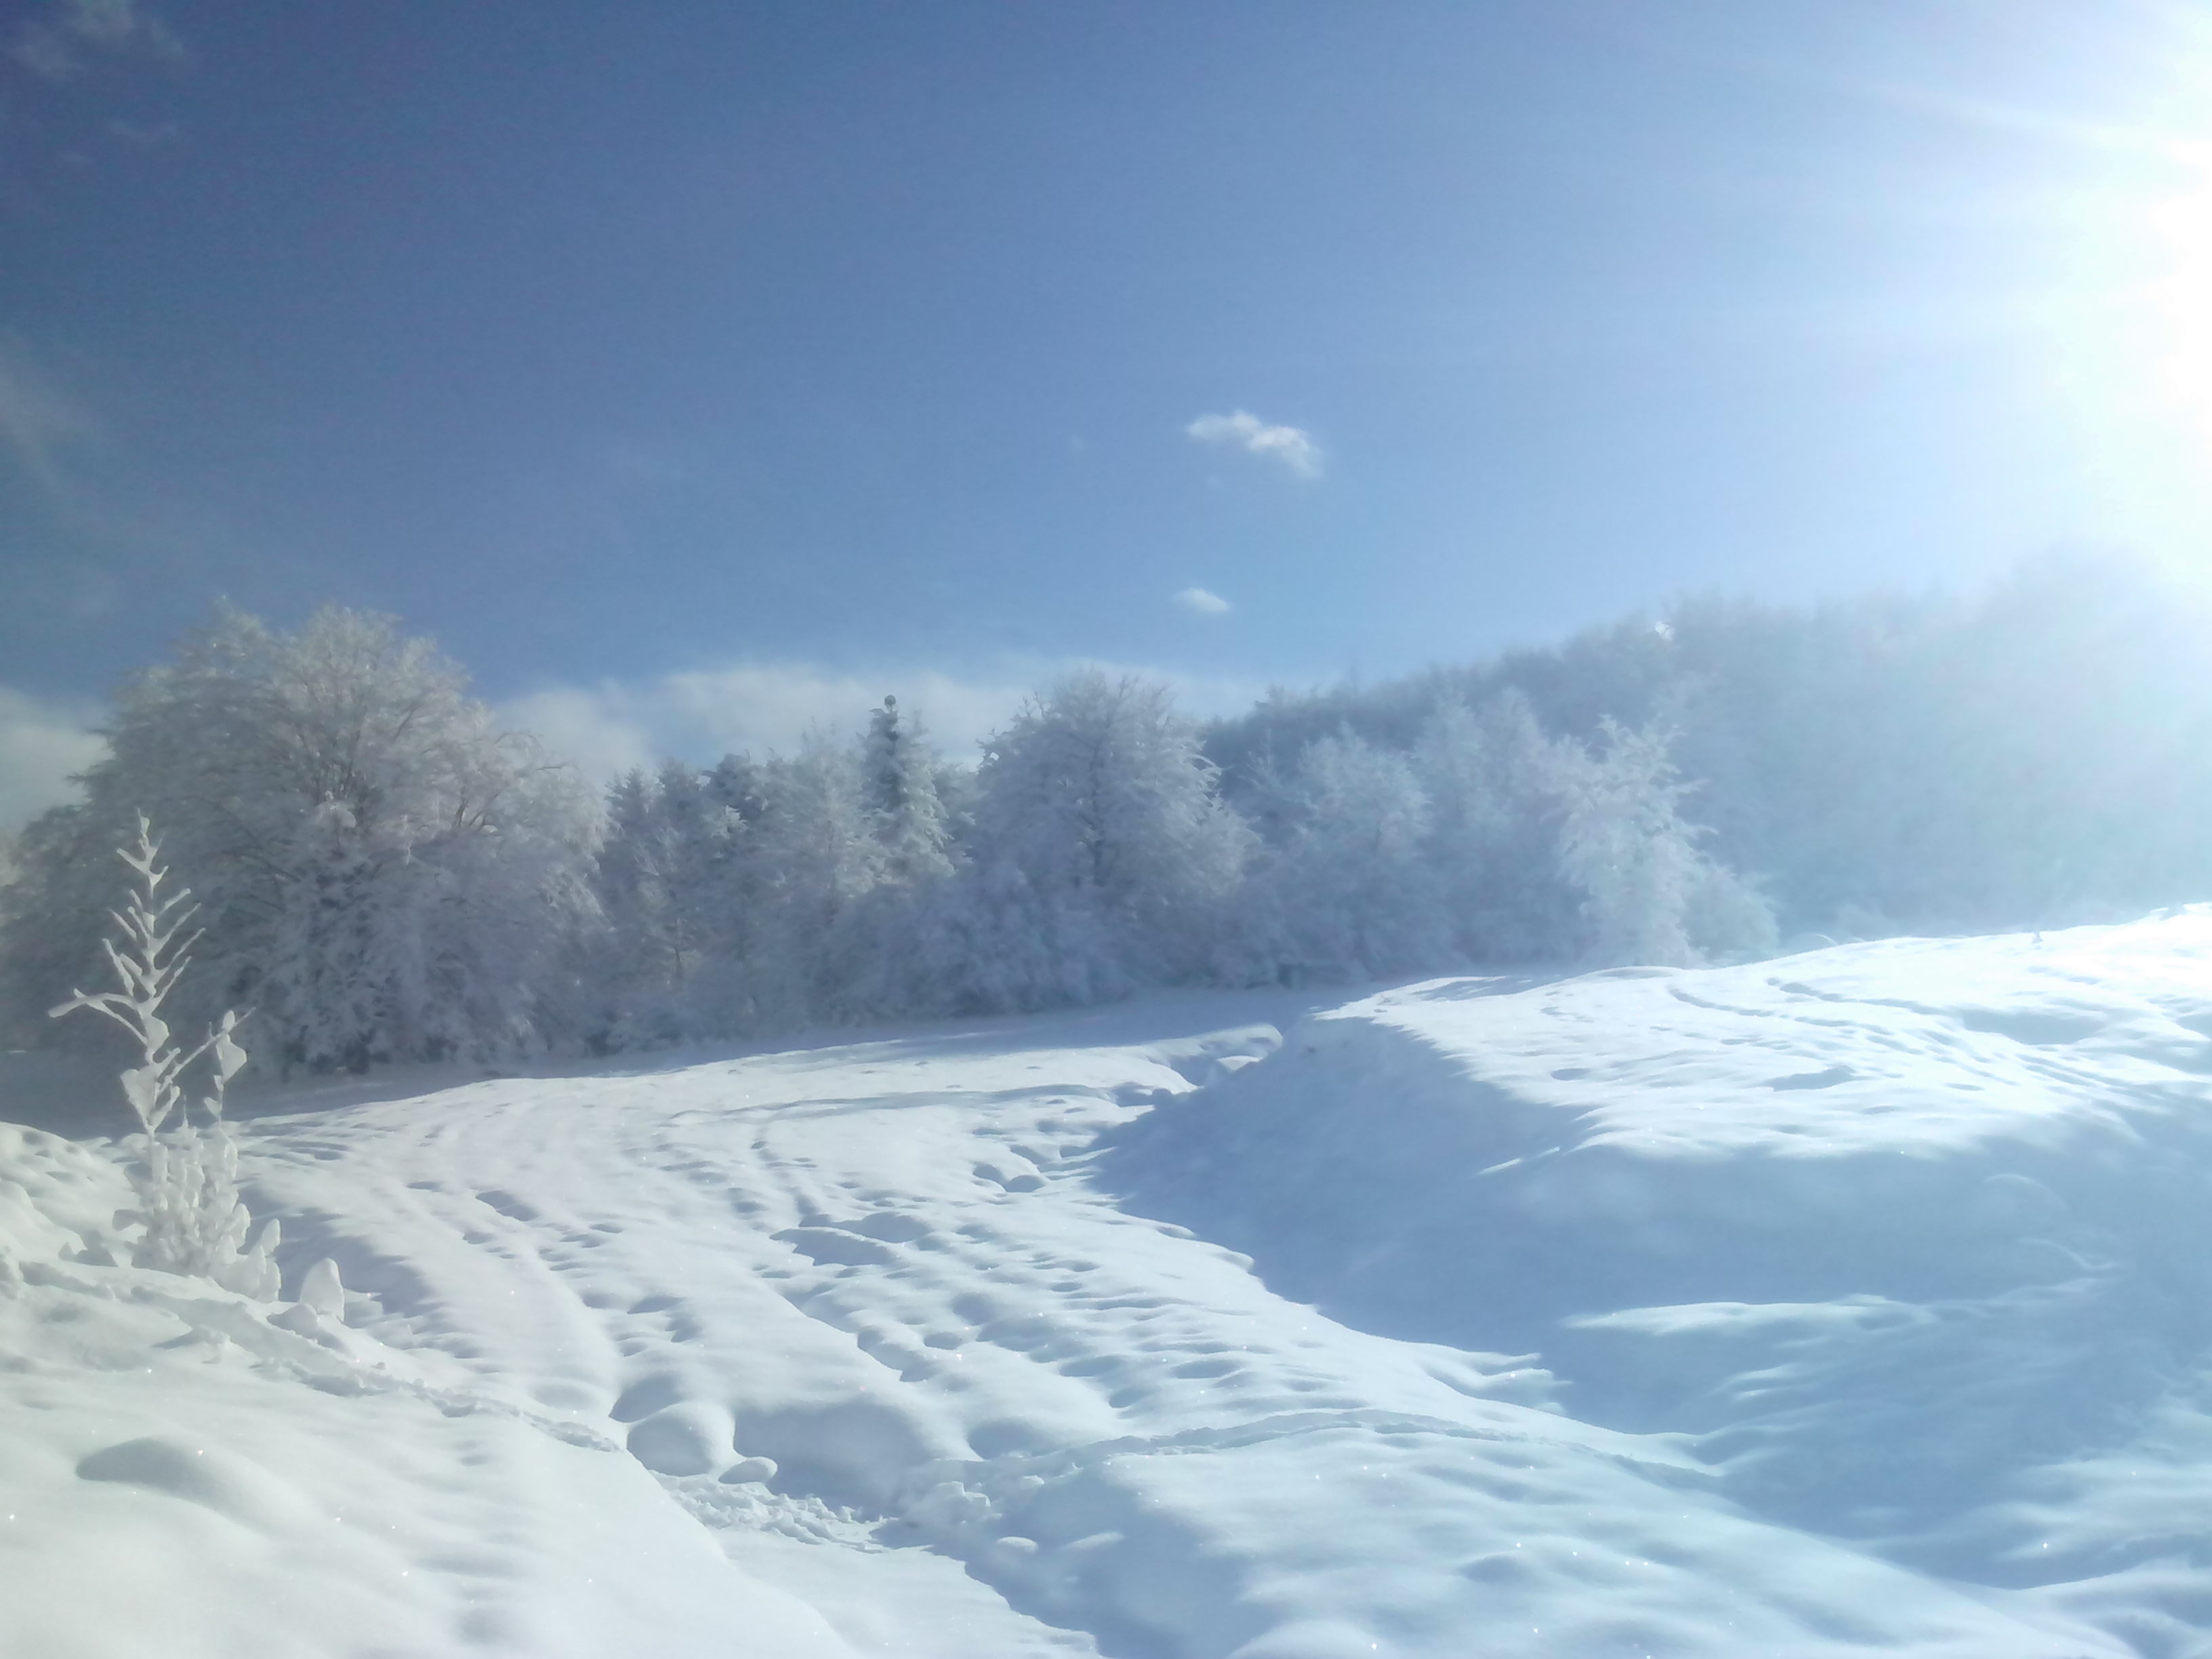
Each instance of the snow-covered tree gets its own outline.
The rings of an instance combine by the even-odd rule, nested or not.
[[[113,844],[142,808],[162,824],[173,864],[203,899],[202,973],[184,991],[191,1016],[204,1020],[222,1005],[252,1004],[285,1062],[323,1068],[511,1045],[537,1034],[539,981],[564,933],[590,911],[582,870],[597,817],[587,791],[466,695],[465,676],[424,641],[404,639],[390,619],[329,607],[289,634],[231,610],[185,643],[172,663],[137,677],[119,694],[106,755],[85,775],[86,802],[46,816],[24,837],[27,878],[12,888],[3,940],[17,991],[52,994],[82,971],[82,957],[40,941],[82,937],[97,901],[85,874],[96,847]]]
[[[1607,720],[1597,750],[1577,750],[1566,774],[1559,858],[1561,871],[1583,894],[1590,957],[1603,963],[1685,965],[1704,961],[1708,954],[1751,954],[1772,947],[1773,919],[1753,890],[1705,857],[1696,843],[1701,831],[1680,817],[1678,805],[1692,787],[1680,781],[1668,754],[1671,734],[1653,726],[1632,732]]]
[[[899,709],[895,696],[886,696],[880,708],[872,712],[861,759],[862,801],[884,856],[885,878],[908,887],[944,878],[952,872],[953,825],[940,791],[941,763],[919,719]]]
[[[666,1042],[732,1027],[732,963],[743,957],[747,908],[740,885],[748,819],[732,802],[727,766],[710,775],[669,760],[653,775],[634,770],[610,789],[605,831],[594,861],[593,884],[605,926],[587,954],[592,1002],[581,1036],[592,1048],[625,1048]]]
[[[599,1004],[587,1040],[599,1046],[623,1047],[690,1036],[777,1030],[912,1008],[910,915],[915,897],[951,875],[953,815],[943,799],[941,764],[919,726],[887,697],[858,743],[841,744],[816,733],[791,757],[728,757],[709,774],[670,761],[652,778],[635,773],[613,787],[594,878],[607,932],[595,955]]]
[[[1430,805],[1428,856],[1442,915],[1459,956],[1475,962],[1510,962],[1571,957],[1580,946],[1582,896],[1559,869],[1558,853],[1570,758],[1564,747],[1544,733],[1526,696],[1509,689],[1474,709],[1455,699],[1440,705],[1424,726],[1410,757]]]
[[[938,909],[939,941],[958,940],[936,973],[951,1002],[975,1006],[1019,1006],[1095,1000],[1139,984],[1199,975],[1218,967],[1230,905],[1254,841],[1248,827],[1218,799],[1215,770],[1201,754],[1194,729],[1175,714],[1168,690],[1157,684],[1086,670],[1029,702],[1005,731],[989,741],[978,778],[970,870]]]
[[[777,1029],[860,1014],[852,990],[866,975],[866,935],[856,915],[862,901],[887,879],[890,852],[877,838],[878,822],[867,805],[861,754],[816,736],[806,740],[797,757],[773,760],[763,769],[763,811],[750,847],[758,915],[750,980],[762,1021]]]
[[[1303,751],[1292,778],[1279,787],[1276,814],[1285,826],[1282,844],[1264,860],[1248,889],[1248,904],[1261,948],[1268,957],[1302,977],[1356,979],[1442,967],[1452,956],[1428,848],[1431,806],[1409,760],[1346,731],[1316,739]]]

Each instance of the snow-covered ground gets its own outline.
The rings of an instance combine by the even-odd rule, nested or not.
[[[411,1089],[404,1079],[269,1096],[241,1130],[258,1209],[283,1215],[292,1293],[319,1257],[338,1263],[347,1306],[263,1306],[191,1280],[110,1264],[127,1188],[111,1148],[0,1127],[0,1655],[135,1656],[1119,1656],[1126,1659],[1903,1653],[2013,1659],[2212,1654],[2212,914],[2197,909],[2121,928],[1846,947],[1736,969],[1428,981],[1337,1007],[1265,994],[1155,997],[1116,1008]]]

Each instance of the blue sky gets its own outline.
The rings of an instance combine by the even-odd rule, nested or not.
[[[1538,641],[1696,591],[1782,599],[1966,581],[2051,547],[2132,546],[2192,568],[2203,543],[2212,316],[2212,11],[2114,0],[1683,0],[1680,2],[900,3],[44,0],[0,13],[0,818],[50,796],[102,693],[227,598],[286,621],[327,599],[395,612],[592,763],[772,741],[899,690],[964,740],[1055,666],[1083,659],[1158,670],[1211,710],[1264,687],[1385,676]]]

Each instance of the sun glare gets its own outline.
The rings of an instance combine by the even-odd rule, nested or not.
[[[2212,137],[2175,131],[2169,107],[2159,125],[2106,128],[2082,136],[2099,158],[2063,215],[2062,275],[2048,318],[2049,340],[2081,461],[2104,495],[2100,538],[2133,545],[2199,583],[2212,585]]]
[[[2212,144],[2196,143],[2177,149],[2176,157],[2191,176],[2184,189],[2154,204],[2146,216],[2146,238],[2151,270],[2142,297],[2144,321],[2151,336],[2152,359],[2148,364],[2154,386],[2169,404],[2198,428],[2206,442],[2206,457],[2212,459]]]

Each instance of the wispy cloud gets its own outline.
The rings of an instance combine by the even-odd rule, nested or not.
[[[40,811],[73,799],[77,792],[69,779],[100,758],[106,744],[94,729],[99,712],[89,704],[48,702],[13,689],[0,685],[0,832],[15,830]]]
[[[801,663],[750,663],[670,674],[643,681],[548,686],[500,705],[499,715],[508,726],[536,733],[552,756],[570,761],[595,782],[671,757],[705,765],[730,752],[793,754],[812,731],[838,741],[857,734],[885,694],[896,695],[901,709],[918,714],[948,758],[970,760],[981,740],[1007,725],[1027,696],[1083,665],[1145,674],[1169,684],[1185,714],[1201,719],[1241,712],[1264,692],[1261,684],[1224,678],[1201,678],[1115,664],[1025,659],[1000,663],[969,676],[891,669],[862,675]]]
[[[1173,596],[1173,601],[1178,607],[1194,615],[1213,617],[1228,614],[1234,607],[1228,600],[1202,586],[1192,586],[1180,591]]]
[[[942,673],[890,672],[864,677],[803,664],[740,664],[670,674],[640,682],[604,680],[590,686],[550,686],[502,704],[499,714],[512,726],[536,733],[552,754],[573,762],[588,776],[605,780],[671,757],[704,764],[730,752],[792,754],[816,730],[837,739],[860,731],[885,694],[898,696],[901,708],[918,714],[948,755],[966,759],[980,738],[1003,725],[1019,706],[1024,686],[962,681]]]
[[[167,25],[133,0],[62,0],[47,12],[17,28],[8,52],[14,60],[42,79],[58,83],[84,72],[91,58],[101,54],[131,54],[174,61],[184,58],[183,43]]]
[[[109,138],[125,149],[143,151],[158,149],[178,143],[183,136],[183,129],[174,122],[141,124],[121,118],[112,118],[104,124],[104,130]]]
[[[1196,720],[1241,714],[1265,694],[1265,684],[1233,677],[1199,676],[1113,662],[1024,659],[1003,661],[968,676],[898,669],[860,675],[802,663],[750,663],[670,674],[641,681],[551,685],[500,704],[496,714],[506,726],[537,734],[550,757],[572,763],[592,782],[607,782],[635,767],[652,768],[668,757],[708,765],[730,751],[793,754],[814,731],[838,741],[857,735],[887,692],[922,720],[943,752],[956,762],[973,760],[981,740],[1007,726],[1027,696],[1080,667],[1139,674],[1169,684],[1182,713]],[[103,711],[94,703],[47,700],[0,684],[0,832],[14,831],[43,810],[76,798],[70,779],[101,757],[106,743],[96,729]]]
[[[1250,412],[1239,409],[1231,413],[1201,415],[1183,428],[1187,436],[1200,443],[1237,448],[1255,456],[1278,462],[1299,477],[1316,478],[1322,473],[1322,453],[1309,433],[1295,427],[1267,423]]]
[[[29,364],[19,344],[0,337],[0,447],[49,491],[58,488],[60,479],[57,451],[64,443],[91,434],[94,425],[88,411],[58,391]]]

